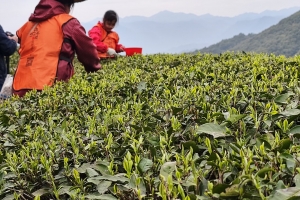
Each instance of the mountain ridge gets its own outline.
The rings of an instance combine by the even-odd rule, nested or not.
[[[143,54],[168,53],[178,53],[194,51],[216,43],[224,39],[230,38],[241,33],[246,34],[253,33],[257,33],[277,23],[282,19],[290,15],[300,9],[300,7],[291,7],[293,8],[284,9],[277,11],[266,11],[259,13],[245,13],[232,17],[215,16],[210,14],[198,15],[188,13],[164,11],[160,12],[148,17],[140,16],[130,16],[118,19],[119,21],[114,30],[120,35],[120,43],[127,47],[138,46],[143,48]],[[93,20],[82,24],[87,31],[94,26],[97,22],[102,20],[100,17]]]
[[[279,23],[268,28],[259,33],[255,34],[250,34],[246,35],[244,34],[240,34],[228,39],[222,41],[215,44],[201,49],[197,51],[211,53],[222,53],[226,51],[239,51],[265,53],[273,53],[277,55],[293,56],[299,54],[300,44],[300,10],[292,15],[286,18],[282,19]]]

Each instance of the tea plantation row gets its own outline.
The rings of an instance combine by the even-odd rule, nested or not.
[[[226,53],[221,55],[202,54],[194,55],[158,55],[121,57],[114,61],[104,63],[101,72],[86,74],[79,62],[75,62],[76,76],[67,83],[59,83],[41,93],[32,92],[22,99],[12,98],[3,102],[0,106],[0,199],[62,199],[100,199],[104,200],[123,199],[146,199],[161,200],[182,199],[186,200],[207,199],[268,199],[273,200],[300,199],[300,139],[299,74],[300,57],[289,58],[266,54]]]

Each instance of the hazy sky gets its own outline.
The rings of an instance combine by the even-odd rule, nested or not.
[[[235,16],[247,12],[253,12],[258,13],[267,10],[278,10],[291,7],[300,6],[300,0],[87,0],[87,1],[75,4],[75,6],[71,14],[82,22],[87,22],[99,17],[102,17],[105,11],[109,9],[115,10],[121,18],[124,17],[133,15],[150,16],[160,11],[167,10],[175,12],[193,13],[197,15],[201,15],[209,13],[213,15],[222,16]],[[0,23],[4,29],[14,32],[24,23],[26,22],[29,16],[33,11],[39,0],[0,0]]]

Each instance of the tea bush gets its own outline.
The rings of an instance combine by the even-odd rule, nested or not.
[[[102,71],[87,74],[78,61],[75,62],[76,74],[68,83],[60,83],[39,93],[33,91],[21,99],[14,97],[3,102],[0,107],[0,198],[5,200],[14,199],[101,199],[105,200],[118,199],[183,199],[188,200],[203,199],[300,199],[300,149],[299,143],[300,131],[299,118],[300,114],[299,99],[300,89],[298,80],[300,57],[287,58],[270,54],[252,54],[228,52],[220,55],[205,54],[191,55],[158,55],[122,57],[115,61],[104,63]],[[16,57],[11,61],[16,63]]]

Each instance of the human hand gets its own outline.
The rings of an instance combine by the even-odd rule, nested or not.
[[[18,42],[18,37],[14,35],[15,36],[8,36],[9,39],[14,40],[17,44]]]
[[[11,33],[12,32],[7,31],[4,33],[8,36],[12,36],[11,37],[15,35]]]
[[[6,31],[5,33],[8,37],[9,39],[14,40],[17,44],[18,42],[18,37],[11,33],[12,32]]]
[[[125,47],[123,46],[121,46],[120,49],[121,52],[124,52],[125,51]]]
[[[116,51],[112,48],[108,48],[107,52],[109,56],[112,56],[117,55]]]

